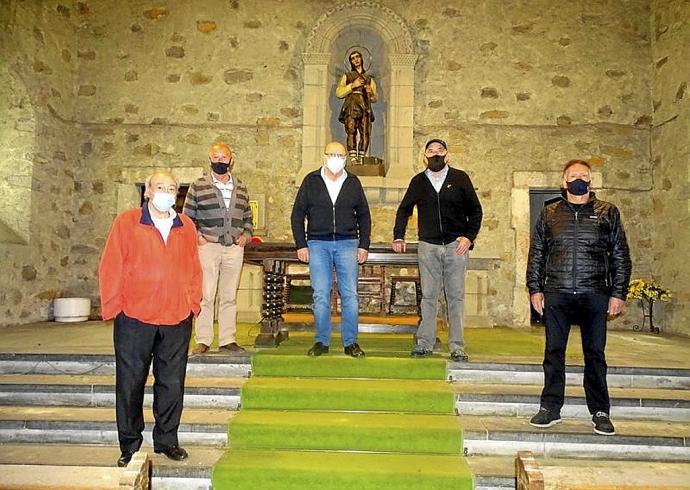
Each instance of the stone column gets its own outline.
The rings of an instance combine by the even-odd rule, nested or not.
[[[329,53],[303,53],[304,72],[303,79],[303,126],[302,149],[302,162],[296,178],[298,185],[308,172],[318,167],[323,149],[327,142],[328,134],[330,111],[328,104],[329,99],[328,92],[328,64],[331,58]]]
[[[389,57],[391,72],[390,78],[388,126],[385,128],[387,145],[385,157],[390,165],[385,184],[392,187],[405,187],[414,172],[413,125],[414,103],[414,70],[417,54],[411,54],[393,54]]]

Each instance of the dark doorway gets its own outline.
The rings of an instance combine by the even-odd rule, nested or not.
[[[544,206],[552,201],[561,197],[561,193],[560,189],[549,188],[545,189],[532,189],[529,191],[530,203],[530,240],[534,232],[535,226],[541,212]],[[531,323],[541,325],[542,321],[541,316],[530,305],[531,317]]]
[[[189,184],[180,184],[176,198],[175,209],[177,213],[181,213],[183,208],[184,203],[187,193],[189,189]],[[144,195],[145,187],[144,183],[138,183],[136,184],[140,198],[140,206],[142,206],[145,199]]]

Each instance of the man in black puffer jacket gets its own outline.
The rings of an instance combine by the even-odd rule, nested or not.
[[[610,405],[606,377],[607,367],[605,356],[607,317],[622,314],[631,274],[631,262],[628,245],[618,209],[613,204],[598,200],[591,191],[591,167],[586,161],[572,160],[565,165],[563,176],[564,198],[545,206],[537,222],[531,242],[527,270],[527,284],[532,305],[543,318],[546,332],[546,342],[543,366],[545,379],[540,411],[529,421],[533,426],[545,428],[560,422],[560,411],[564,401],[565,379],[565,354],[571,324],[575,323],[580,325],[585,364],[584,375],[584,389],[595,433],[613,436],[615,430],[609,416]]]

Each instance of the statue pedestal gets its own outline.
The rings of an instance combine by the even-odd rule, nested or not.
[[[362,158],[362,163],[360,164],[351,165],[347,166],[347,171],[358,176],[367,176],[384,177],[388,170],[388,165],[384,164],[383,160],[376,157],[366,156]]]

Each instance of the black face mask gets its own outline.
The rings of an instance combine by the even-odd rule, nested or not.
[[[229,170],[230,163],[218,162],[211,162],[211,167],[214,173],[219,174],[217,175],[222,175],[226,174]]]
[[[434,172],[438,172],[438,171],[442,170],[445,165],[445,155],[435,155],[427,157],[428,165],[428,169]]]
[[[576,196],[586,195],[589,191],[590,183],[585,181],[582,179],[577,179],[567,183],[567,188],[569,193]]]

